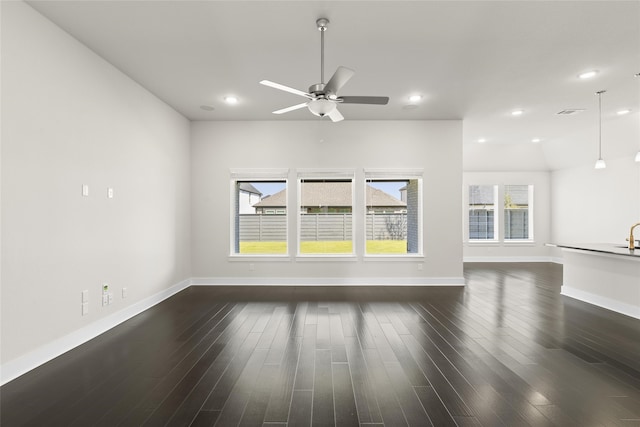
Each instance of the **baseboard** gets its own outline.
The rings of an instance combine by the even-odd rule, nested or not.
[[[392,278],[373,278],[369,277],[361,278],[334,277],[328,278],[297,278],[233,277],[210,277],[206,278],[192,278],[191,283],[195,286],[303,286],[342,286],[346,285],[351,286],[464,286],[465,282],[464,277],[414,277]]]
[[[636,306],[615,300],[571,287],[564,284],[561,289],[561,295],[562,295],[594,305],[626,315],[640,320],[640,311]]]
[[[464,257],[462,261],[466,263],[483,262],[502,262],[506,263],[519,262],[555,262],[553,257],[545,256],[517,256],[511,257],[493,256],[487,256],[483,257]]]
[[[190,286],[192,281],[187,279],[167,289],[133,304],[117,312],[100,319],[63,337],[57,339],[33,351],[6,363],[0,366],[0,385],[3,385],[39,366],[61,355],[94,338],[155,305]]]

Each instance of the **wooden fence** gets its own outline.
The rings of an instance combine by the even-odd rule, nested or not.
[[[330,213],[328,214],[304,214],[300,216],[300,232],[302,241],[340,241],[352,239],[353,223],[351,213]],[[286,241],[286,215],[240,214],[239,219],[239,241]],[[406,240],[407,226],[406,214],[402,213],[377,213],[367,214],[366,227],[366,240]]]

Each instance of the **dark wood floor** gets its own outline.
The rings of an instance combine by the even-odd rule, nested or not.
[[[535,262],[531,264],[466,264],[467,288],[365,287],[192,287],[101,336],[10,383],[1,388],[1,425],[69,426],[210,425],[295,426],[299,425],[376,426],[640,426],[640,321],[559,296],[562,266]]]

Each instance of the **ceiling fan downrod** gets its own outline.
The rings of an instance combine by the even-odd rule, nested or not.
[[[316,22],[317,27],[321,34],[321,85],[325,85],[324,74],[324,34],[328,27],[329,20],[325,18],[319,18]]]

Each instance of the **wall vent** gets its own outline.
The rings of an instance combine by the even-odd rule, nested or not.
[[[558,115],[574,115],[582,112],[586,110],[584,109],[566,109],[555,113]]]

